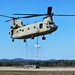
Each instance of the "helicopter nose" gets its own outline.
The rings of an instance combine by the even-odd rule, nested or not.
[[[54,29],[57,30],[58,26],[56,25],[55,24]]]
[[[52,25],[54,26],[50,26],[52,32],[57,30],[58,26],[56,25]]]

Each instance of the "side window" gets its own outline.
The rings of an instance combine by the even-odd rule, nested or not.
[[[22,32],[24,32],[24,29],[22,29]]]
[[[17,32],[18,34],[18,31]]]
[[[39,24],[39,27],[40,29],[43,28],[43,23]]]
[[[30,29],[29,27],[28,30]]]
[[[36,28],[34,25],[34,30]]]

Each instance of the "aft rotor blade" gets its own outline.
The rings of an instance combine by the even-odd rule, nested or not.
[[[13,18],[13,17],[2,15],[0,15],[0,16],[9,18]]]
[[[21,18],[28,18],[40,16],[44,16],[42,15],[28,15],[30,16],[18,17]]]
[[[4,21],[7,22],[13,20],[19,19],[21,17],[16,17],[18,18],[12,17],[14,18]]]
[[[9,20],[4,21],[7,22],[8,22],[12,20],[13,19],[9,19]]]

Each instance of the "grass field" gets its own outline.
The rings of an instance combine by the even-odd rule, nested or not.
[[[71,71],[66,72],[62,72],[61,70],[61,72],[57,72],[45,71],[47,72],[43,71],[45,72],[41,71],[43,72],[39,71],[0,71],[0,75],[75,75],[75,72],[73,71],[69,72]]]

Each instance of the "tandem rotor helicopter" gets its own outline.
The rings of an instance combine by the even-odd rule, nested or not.
[[[52,11],[52,7],[48,7],[47,14],[13,14],[16,15],[26,15],[28,16],[20,17],[15,17],[17,18],[3,15],[0,15],[1,16],[9,18],[11,18],[11,19],[6,21],[6,22],[11,21],[11,24],[9,33],[12,39],[12,42],[14,42],[14,39],[23,39],[25,43],[26,39],[30,38],[33,39],[35,38],[33,37],[43,36],[42,39],[43,40],[47,39],[46,38],[45,36],[46,34],[50,34],[55,31],[56,31],[58,27],[53,21],[52,15],[53,16],[75,16],[75,15],[63,15],[51,13]],[[26,18],[37,17],[38,16],[46,16],[44,17],[42,22],[35,23],[25,26],[27,25],[23,25],[22,21],[18,19],[22,18]]]

